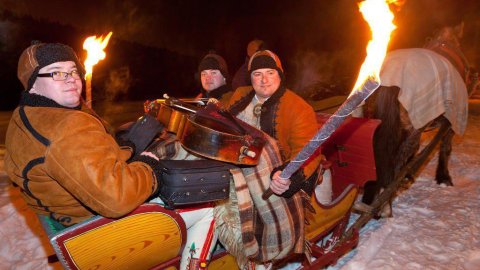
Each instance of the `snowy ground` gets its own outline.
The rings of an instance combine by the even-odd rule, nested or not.
[[[480,155],[480,117],[479,113],[470,116],[466,134],[462,137],[455,136],[450,168],[455,187],[442,187],[435,184],[433,178],[436,162],[436,156],[422,169],[414,184],[407,190],[402,192],[394,202],[394,218],[370,221],[362,231],[358,247],[328,269],[356,270],[369,269],[460,269],[471,270],[480,269]],[[1,240],[0,251],[0,269],[60,269],[59,265],[47,265],[46,255],[53,253],[36,218],[23,202],[17,191],[10,188],[6,181],[6,176],[3,170],[3,160],[0,158],[0,236]],[[289,265],[284,269],[294,269],[297,265]],[[0,157],[3,157],[3,150],[0,146]]]
[[[361,233],[360,242],[356,250],[347,255],[335,266],[328,269],[356,270],[395,269],[455,269],[476,270],[480,269],[480,155],[480,116],[470,115],[466,134],[462,137],[455,137],[452,155],[450,162],[450,171],[455,187],[444,187],[436,185],[433,179],[436,166],[436,156],[434,156],[421,172],[412,186],[407,190],[401,193],[393,203],[394,217],[368,223]]]

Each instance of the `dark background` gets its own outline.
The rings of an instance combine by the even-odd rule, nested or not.
[[[187,1],[181,0],[163,1],[119,0],[75,1],[45,0],[41,1],[11,0],[0,0],[0,73],[1,89],[0,110],[11,110],[16,106],[22,87],[16,76],[17,61],[20,54],[34,40],[65,43],[73,47],[83,62],[87,54],[82,49],[84,39],[89,36],[106,34],[113,30],[113,35],[106,50],[107,57],[93,68],[93,103],[116,100],[140,100],[160,98],[164,92],[176,97],[190,97],[197,94],[200,86],[195,77],[198,62],[211,49],[226,58],[231,76],[245,60],[247,43],[255,37],[265,40],[268,47],[279,55],[286,71],[288,86],[300,93],[311,91],[324,91],[349,92],[365,55],[365,48],[370,36],[368,25],[363,20],[357,6],[358,2],[353,0],[297,1]],[[465,34],[462,45],[473,67],[480,65],[480,5],[478,0],[461,1],[453,0],[403,0],[394,6],[397,29],[393,34],[389,49],[421,47],[428,36],[441,26],[456,23],[463,17],[466,23]]]

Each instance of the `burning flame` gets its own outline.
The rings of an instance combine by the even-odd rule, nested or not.
[[[380,81],[380,77],[379,75],[382,64],[385,57],[391,33],[396,27],[393,23],[394,14],[390,10],[388,4],[395,1],[389,0],[366,0],[358,4],[359,8],[364,18],[368,23],[372,32],[372,37],[367,46],[367,55],[365,60],[361,67],[359,74],[351,95],[355,90],[360,88],[364,81],[368,79],[368,77],[373,77],[376,81]]]
[[[110,31],[104,39],[103,35],[98,38],[95,36],[91,36],[85,39],[83,44],[83,48],[87,51],[87,57],[84,63],[86,71],[85,78],[87,75],[91,75],[93,70],[93,66],[97,64],[101,60],[103,60],[106,56],[105,52],[103,51],[106,47],[112,34],[114,34]]]

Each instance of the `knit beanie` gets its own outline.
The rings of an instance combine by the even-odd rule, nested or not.
[[[44,67],[57,62],[71,61],[75,62],[77,68],[83,77],[85,73],[83,65],[79,62],[78,58],[72,48],[66,45],[58,43],[44,43],[32,42],[31,46],[24,50],[19,59],[17,73],[18,78],[24,87],[25,91],[29,91],[32,87],[37,77],[39,70]]]
[[[277,55],[271,51],[269,50],[261,50],[252,55],[248,64],[248,70],[250,74],[255,70],[259,69],[264,68],[276,69],[283,81],[284,77],[284,74],[281,62]]]
[[[198,72],[200,73],[204,70],[215,69],[219,70],[223,76],[224,77],[228,79],[229,75],[228,72],[228,68],[226,62],[223,57],[217,54],[213,53],[209,53],[202,59],[198,67]]]

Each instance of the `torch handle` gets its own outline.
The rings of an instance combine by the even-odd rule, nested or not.
[[[288,164],[282,171],[280,175],[281,178],[286,179],[290,178],[303,164],[307,160],[311,157],[314,153],[340,125],[344,120],[354,109],[380,86],[380,83],[373,78],[369,78],[364,83],[361,88],[353,94],[349,96],[337,110],[334,114],[332,114],[329,118],[317,132],[313,137]],[[273,193],[269,188],[261,195],[264,200],[268,199]]]
[[[92,79],[92,73],[88,73],[86,76],[86,89],[85,87],[86,93],[86,106],[90,109],[92,109],[92,89],[91,85]]]

